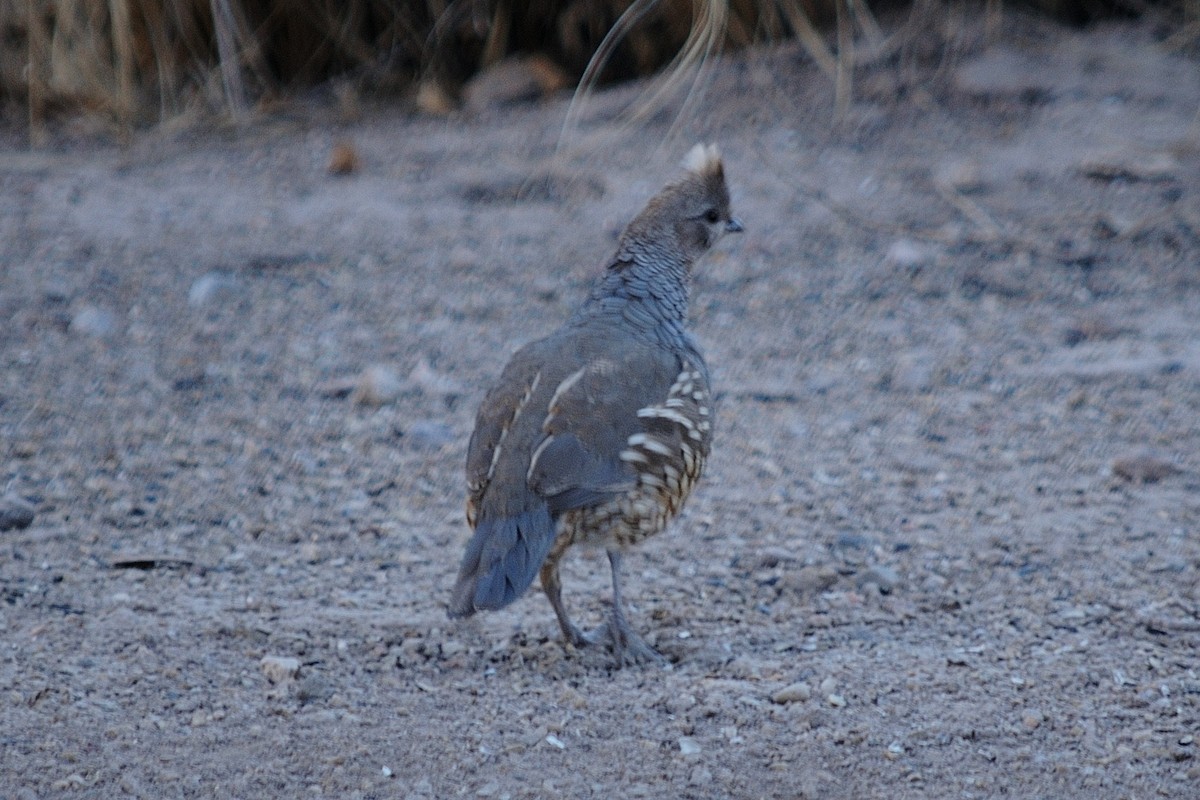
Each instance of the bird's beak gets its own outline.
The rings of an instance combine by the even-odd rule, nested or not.
[[[742,222],[736,218],[730,218],[725,227],[725,233],[738,233],[743,232],[744,228]]]

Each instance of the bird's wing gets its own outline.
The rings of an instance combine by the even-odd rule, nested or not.
[[[513,457],[521,459],[520,453],[514,453],[509,434],[531,424],[527,414],[540,420],[544,415],[544,410],[531,407],[539,393],[542,382],[541,342],[534,342],[518,351],[509,362],[495,386],[490,390],[478,411],[475,427],[469,442],[466,469],[468,487],[467,510],[468,522],[473,529],[476,525],[479,507],[503,461],[511,461]],[[500,509],[501,514],[515,514],[528,509],[522,508]],[[509,492],[516,498],[520,493]]]
[[[547,500],[553,513],[600,504],[634,487],[639,472],[633,451],[643,447],[678,453],[673,427],[639,412],[664,402],[681,369],[679,357],[665,351],[626,343],[626,347],[604,348],[604,355],[585,358],[580,366],[563,377],[553,389],[549,387],[541,433],[531,453],[526,476],[528,488]]]

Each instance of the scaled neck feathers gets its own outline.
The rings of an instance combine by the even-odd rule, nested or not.
[[[623,237],[613,260],[594,285],[588,298],[575,315],[578,321],[603,317],[620,317],[629,328],[649,338],[661,341],[677,341],[685,337],[691,264],[679,251],[638,240],[627,235]]]

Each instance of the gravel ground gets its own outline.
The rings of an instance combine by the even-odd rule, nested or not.
[[[427,797],[1196,798],[1200,784],[1200,75],[1195,57],[1165,47],[1152,26],[1131,23],[1080,31],[1011,16],[989,44],[974,27],[928,45],[915,36],[894,56],[859,72],[854,103],[836,120],[830,85],[794,47],[745,53],[718,62],[708,94],[672,127],[676,108],[548,166],[567,98],[437,120],[368,105],[353,119],[320,104],[284,109],[246,129],[145,133],[123,150],[78,140],[30,153],[9,133],[0,167],[0,685],[0,797]],[[697,274],[692,315],[719,390],[718,434],[708,474],[677,524],[626,560],[631,619],[674,665],[612,671],[602,652],[567,652],[541,593],[461,625],[443,612],[464,540],[462,463],[476,405],[514,347],[555,327],[581,297],[622,227],[699,139],[720,141],[744,235],[724,241]],[[609,590],[604,555],[580,552],[564,566],[567,601],[583,623],[599,622]],[[598,94],[583,130],[602,124],[636,87]],[[352,143],[361,168],[337,178],[325,166],[337,142]]]

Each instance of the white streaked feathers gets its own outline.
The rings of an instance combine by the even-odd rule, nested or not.
[[[484,480],[487,482],[491,480],[501,456],[503,444],[510,430],[515,424],[520,415],[539,385],[541,374],[539,370],[527,387],[521,399],[517,404],[508,423],[502,427],[494,447],[490,464]]]

